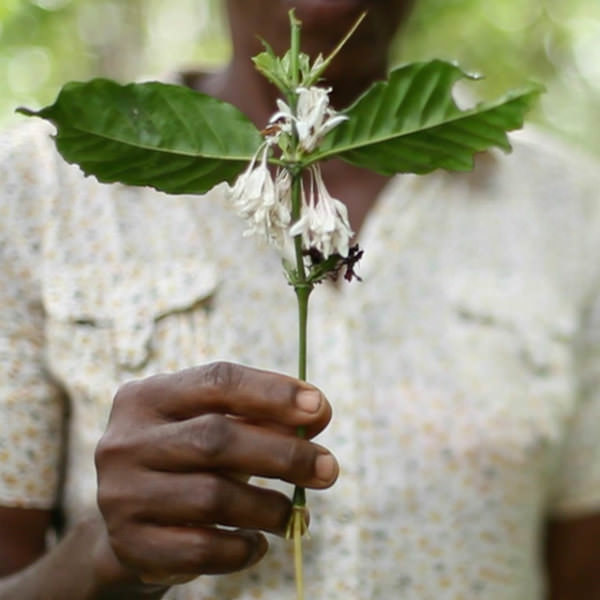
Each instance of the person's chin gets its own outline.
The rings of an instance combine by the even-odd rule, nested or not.
[[[350,17],[356,18],[361,12],[368,9],[369,0],[281,0],[284,5],[290,8],[294,7],[296,10],[296,16],[303,21],[312,21],[316,19],[320,19],[326,21],[331,21],[335,19],[344,19]]]

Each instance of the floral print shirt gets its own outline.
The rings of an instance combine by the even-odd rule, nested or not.
[[[539,600],[543,599],[542,530],[545,519],[600,511],[600,241],[599,168],[535,134],[514,135],[515,153],[481,155],[473,172],[395,177],[385,187],[359,235],[365,255],[359,268],[363,283],[318,286],[311,301],[309,375],[334,404],[334,420],[318,440],[332,449],[342,465],[339,481],[330,491],[310,493],[311,538],[306,544],[307,595],[312,598],[378,600]],[[55,151],[47,124],[32,122],[0,137],[0,503],[7,506],[48,507],[62,503],[71,522],[95,509],[94,447],[104,428],[114,392],[122,381],[219,359],[295,373],[295,304],[274,250],[240,234],[245,226],[228,205],[224,184],[202,197],[170,197],[152,190],[100,185],[63,162]],[[294,597],[291,551],[286,542],[273,538],[268,556],[256,567],[232,576],[201,577],[168,593],[179,600],[280,599]]]

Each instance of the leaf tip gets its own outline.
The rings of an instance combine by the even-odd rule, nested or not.
[[[302,25],[301,21],[297,18],[295,12],[295,8],[291,8],[288,12],[288,15],[291,27],[299,27]]]
[[[456,60],[451,63],[457,68],[461,70],[464,77],[471,80],[476,81],[480,80],[485,79],[485,75],[483,73],[476,71],[467,71],[462,68]]]
[[[530,81],[529,80],[528,85],[531,89],[531,93],[536,96],[538,96],[547,92],[547,87],[543,83],[535,81]]]
[[[15,108],[15,112],[19,114],[22,114],[26,116],[41,116],[40,111],[35,111],[26,107],[22,106]]]
[[[261,36],[257,34],[256,37],[263,47],[268,55],[275,58],[275,54],[270,44]],[[253,62],[260,55],[259,55],[252,57]]]

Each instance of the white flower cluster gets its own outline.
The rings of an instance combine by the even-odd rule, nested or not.
[[[326,134],[340,123],[347,119],[346,115],[341,115],[329,106],[329,94],[332,88],[322,88],[314,86],[309,88],[301,87],[297,89],[297,103],[295,115],[289,106],[282,99],[277,99],[277,105],[279,109],[270,119],[270,123],[282,121],[281,130],[287,134],[291,134],[295,125],[300,149],[306,152],[313,152]]]
[[[308,194],[303,193],[302,210],[300,218],[293,224],[289,231],[290,236],[302,235],[303,248],[316,248],[326,258],[333,254],[338,254],[346,258],[349,251],[349,241],[353,234],[349,224],[347,208],[344,203],[330,195],[324,184],[320,168],[317,164],[310,168],[310,185]]]
[[[273,245],[281,250],[282,254],[287,257],[293,252],[288,232],[291,221],[291,178],[287,170],[278,170],[274,179],[270,171],[267,160],[271,144],[269,139],[259,149],[246,170],[238,178],[230,191],[231,200],[239,215],[247,221],[247,227],[243,235],[262,235]]]
[[[307,192],[302,184],[302,204],[300,218],[292,224],[291,176],[285,168],[278,168],[274,176],[271,172],[268,162],[269,152],[278,142],[281,135],[296,132],[299,148],[308,153],[317,147],[324,135],[346,118],[329,107],[329,89],[313,87],[298,89],[297,110],[295,116],[289,106],[282,101],[278,101],[279,111],[272,116],[269,122],[278,124],[274,134],[267,137],[244,172],[238,178],[230,191],[231,199],[235,208],[248,224],[245,235],[260,235],[277,248],[286,259],[293,260],[293,237],[301,235],[304,249],[315,248],[326,258],[336,253],[346,258],[349,250],[349,241],[353,234],[349,224],[347,209],[343,203],[330,195],[324,184],[319,164],[310,167],[310,178]]]

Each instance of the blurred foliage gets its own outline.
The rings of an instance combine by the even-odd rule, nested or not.
[[[403,36],[399,39],[398,50],[403,60],[415,60],[434,57],[457,60],[464,69],[485,74],[485,80],[476,84],[477,88],[482,87],[486,94],[497,93],[531,79],[545,83],[547,90],[532,118],[536,121],[600,155],[600,137],[595,127],[600,121],[600,2],[596,0],[515,0],[488,1],[484,0],[423,0]]]
[[[51,102],[63,82],[103,75],[125,80],[166,73],[175,67],[197,63],[210,68],[227,60],[229,48],[219,0],[34,0],[0,0],[0,125],[19,119],[12,114],[18,104],[37,106]],[[549,88],[532,118],[600,155],[600,138],[594,126],[600,121],[600,2],[595,0],[507,0],[496,2],[481,0],[419,0],[411,21],[399,37],[395,53],[398,62],[436,57],[455,60],[468,70],[485,73],[486,79],[476,87],[487,95],[517,86],[530,79],[541,81]]]

